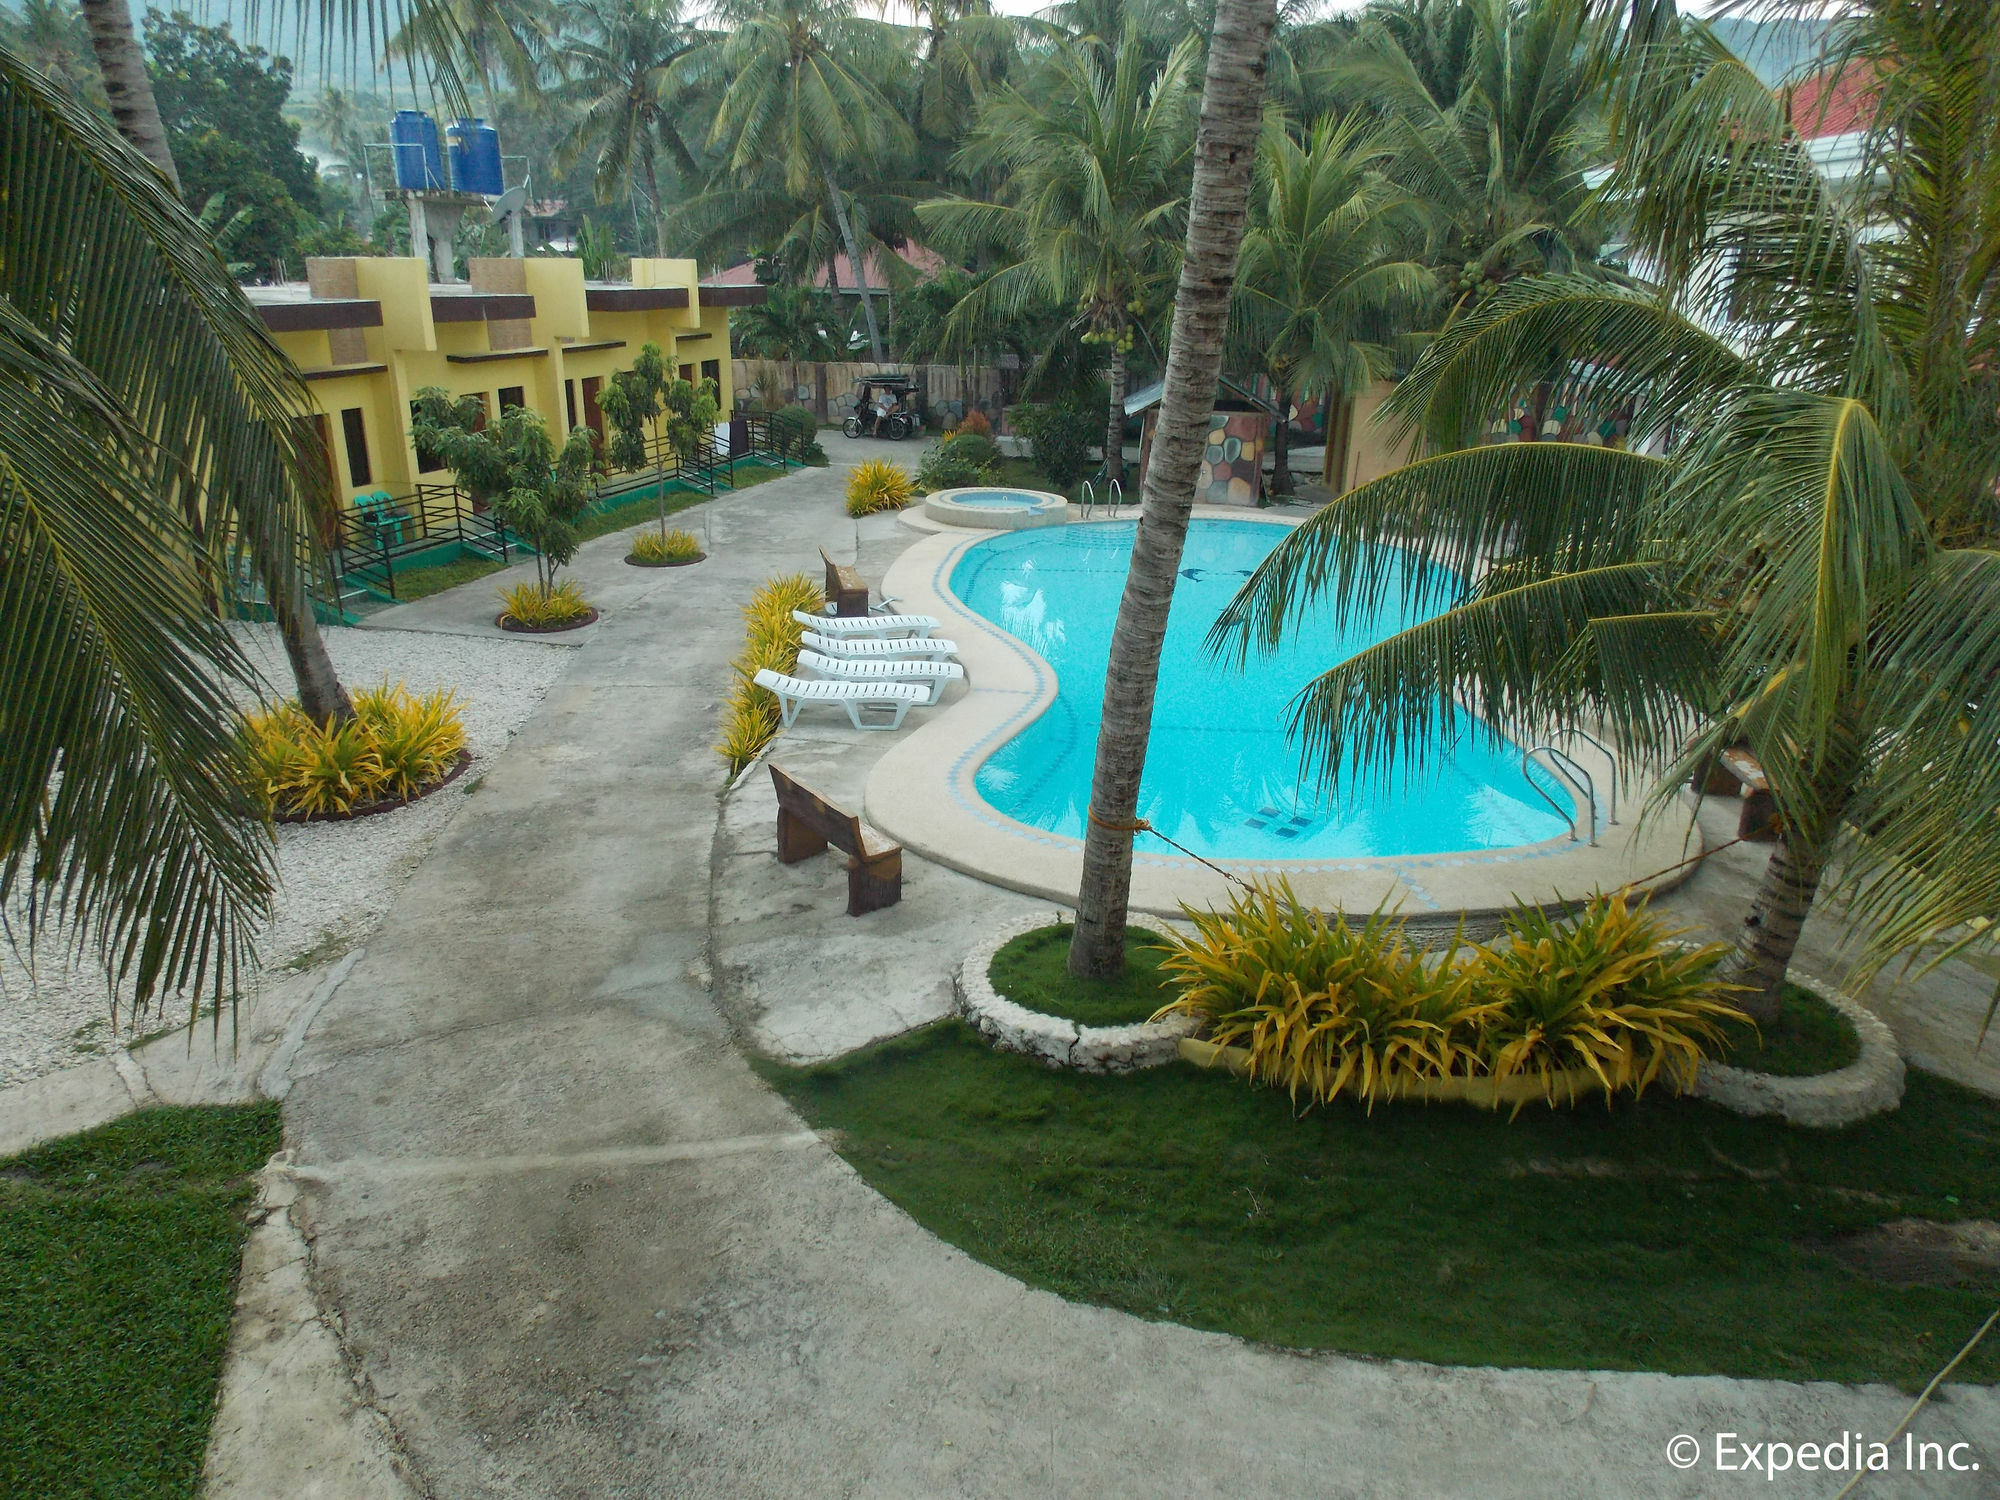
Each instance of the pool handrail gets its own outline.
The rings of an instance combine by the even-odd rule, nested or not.
[[[1610,769],[1608,823],[1614,826],[1618,824],[1617,808],[1620,771],[1618,759],[1606,745],[1594,735],[1579,729],[1572,729],[1571,736],[1588,744],[1605,756]]]
[[[1564,813],[1558,802],[1527,773],[1535,755],[1545,755],[1548,760],[1547,770],[1561,781],[1568,781],[1571,794],[1581,792],[1584,805],[1588,808],[1589,844],[1593,847],[1598,845],[1597,813],[1593,780],[1587,771],[1571,757],[1551,744],[1538,744],[1523,751],[1521,765],[1523,777],[1534,791],[1561,817]],[[1568,815],[1571,841],[1576,842],[1578,814],[1573,812]]]

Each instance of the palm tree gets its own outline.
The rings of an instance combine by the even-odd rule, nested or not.
[[[178,195],[180,180],[124,0],[84,0],[83,7],[118,133],[155,166]],[[246,559],[265,585],[271,609],[292,666],[301,707],[319,722],[352,717],[352,708],[318,630],[311,595],[297,569],[295,556],[278,559],[263,548],[252,548]],[[323,461],[304,473],[305,492],[300,502],[319,510],[328,505]],[[205,521],[192,508],[190,514],[198,531]],[[283,361],[265,338],[266,351]],[[292,409],[309,409],[303,398]],[[196,505],[191,489],[186,503]],[[241,311],[254,318],[245,303]]]
[[[922,38],[917,67],[915,117],[920,131],[939,141],[957,141],[964,136],[989,85],[1004,71],[1014,51],[1016,27],[1010,18],[993,14],[990,0],[917,0],[912,9]]]
[[[1288,445],[1291,402],[1323,393],[1353,397],[1394,366],[1387,340],[1412,323],[1435,293],[1435,279],[1425,267],[1401,253],[1425,238],[1417,203],[1380,175],[1386,150],[1367,138],[1364,119],[1320,120],[1301,144],[1278,125],[1267,129],[1260,153],[1259,210],[1242,248],[1236,304],[1239,342],[1270,379],[1279,412],[1272,489],[1281,495],[1292,492]]]
[[[888,101],[883,85],[896,67],[897,50],[883,28],[856,20],[847,0],[735,0],[722,13],[733,29],[713,46],[715,63],[728,80],[713,126],[710,141],[728,146],[727,169],[739,182],[767,184],[772,178],[791,200],[823,196],[859,285],[860,301],[873,360],[883,362],[884,353],[862,241],[855,231],[842,173],[855,167],[880,176],[884,161],[904,154],[913,144],[910,132]]]
[[[1198,39],[1184,39],[1154,76],[1137,44],[1119,49],[1114,72],[1107,74],[1091,53],[1070,44],[1058,48],[1032,86],[1006,85],[992,94],[956,164],[969,175],[991,172],[1003,180],[997,203],[950,197],[917,205],[918,219],[944,241],[970,253],[991,246],[1003,265],[962,302],[952,317],[969,343],[980,330],[1047,304],[1073,310],[1071,328],[1109,351],[1110,381],[1105,443],[1106,474],[1119,479],[1129,350],[1146,307],[1158,307],[1174,267],[1174,243],[1184,210],[1190,140],[1188,79]]]
[[[0,902],[25,894],[30,926],[96,952],[142,1005],[163,988],[232,993],[272,883],[272,844],[241,783],[234,694],[253,692],[257,679],[215,605],[243,563],[253,566],[280,610],[309,617],[305,558],[316,530],[323,457],[293,418],[307,403],[303,385],[162,176],[90,112],[0,47],[0,165],[8,211],[0,217],[0,676]]]
[[[1590,0],[1393,0],[1366,13],[1352,42],[1330,66],[1328,83],[1351,104],[1376,110],[1396,151],[1389,174],[1435,209],[1446,229],[1437,263],[1448,271],[1453,309],[1467,305],[1512,276],[1538,271],[1588,269],[1601,239],[1583,171],[1603,158],[1601,118],[1608,35],[1594,18]]]
[[[681,21],[677,0],[572,0],[564,9],[564,34],[555,59],[564,80],[554,96],[575,120],[554,151],[558,170],[565,170],[587,151],[596,152],[595,193],[602,204],[632,193],[635,170],[644,181],[658,255],[668,254],[669,239],[657,163],[658,150],[664,148],[683,183],[698,179],[700,167],[679,126],[687,83],[678,65],[695,47],[694,33]]]
[[[348,182],[351,187],[358,178],[361,191],[361,228],[365,233],[369,227],[369,211],[374,201],[372,179],[366,148],[369,117],[352,94],[337,87],[327,86],[306,110],[306,121],[315,137],[340,155],[348,165]]]
[[[178,193],[180,183],[127,0],[79,0],[112,116],[120,134],[157,168]]]
[[[1123,967],[1137,796],[1148,745],[1159,660],[1193,501],[1196,476],[1210,426],[1259,130],[1267,49],[1275,20],[1275,0],[1218,0],[1206,67],[1185,247],[1176,294],[1163,400],[1144,486],[1142,512],[1110,649],[1069,972],[1082,978],[1116,975]]]
[[[80,11],[68,0],[23,0],[18,17],[0,17],[0,35],[28,65],[79,100],[104,108],[102,79],[93,52],[89,30]]]
[[[1632,242],[1659,285],[1632,289],[1570,274],[1516,280],[1444,331],[1391,401],[1394,416],[1433,453],[1326,508],[1273,553],[1218,625],[1217,644],[1270,643],[1309,601],[1329,595],[1338,614],[1371,609],[1412,577],[1406,556],[1478,580],[1461,592],[1440,573],[1426,591],[1443,613],[1340,664],[1301,694],[1295,722],[1322,777],[1349,760],[1379,772],[1400,746],[1423,760],[1455,732],[1434,705],[1460,697],[1496,736],[1607,729],[1624,756],[1662,769],[1654,808],[1726,746],[1748,744],[1768,775],[1782,824],[1736,963],[1752,1015],[1770,1024],[1802,924],[1823,887],[1839,893],[1862,940],[1855,982],[1927,944],[1926,965],[1992,938],[2000,876],[2000,247],[2000,6],[1869,0],[1845,22],[1850,55],[1873,63],[1879,98],[1859,194],[1844,197],[1824,181],[1777,99],[1703,29],[1657,14],[1620,67],[1616,201],[1633,205]],[[1636,452],[1585,440],[1476,446],[1488,421],[1555,368],[1589,435],[1628,421]]]

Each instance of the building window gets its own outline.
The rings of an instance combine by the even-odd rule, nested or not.
[[[572,430],[579,425],[578,414],[576,382],[568,379],[565,383],[565,392],[567,427]]]
[[[695,365],[691,364],[679,365],[679,377],[684,381],[691,383],[695,380]]]
[[[602,377],[585,377],[582,382],[581,392],[584,422],[597,436],[600,452],[606,439],[605,422],[598,399],[602,386]]]
[[[509,411],[526,407],[524,386],[501,388],[498,393],[500,411],[503,418]]]
[[[720,360],[706,360],[701,363],[701,376],[705,379],[716,381],[719,389],[720,375]]]
[[[348,408],[340,412],[350,484],[355,488],[371,484],[372,474],[362,408]]]
[[[425,473],[434,472],[445,468],[444,460],[425,444],[420,441],[415,441],[415,449],[418,471]],[[413,425],[421,411],[419,403],[412,401],[410,405]]]

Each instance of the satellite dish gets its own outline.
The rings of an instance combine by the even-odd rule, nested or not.
[[[521,211],[526,204],[527,188],[524,184],[508,190],[492,203],[490,210],[492,217],[496,220]]]

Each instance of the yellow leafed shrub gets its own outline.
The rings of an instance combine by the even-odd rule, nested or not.
[[[804,628],[793,617],[793,611],[817,612],[825,604],[822,589],[804,574],[789,574],[769,579],[745,605],[746,642],[733,667],[737,678],[725,706],[722,738],[716,748],[734,774],[751,762],[777,732],[781,721],[777,699],[754,683],[755,674],[764,668],[787,674],[795,671]]]
[[[878,458],[863,461],[849,472],[846,489],[846,507],[849,514],[857,517],[888,510],[898,510],[908,505],[914,496],[914,481],[908,472],[890,461]]]
[[[1470,986],[1493,1006],[1481,1038],[1483,1061],[1494,1078],[1526,1076],[1537,1080],[1545,1097],[1553,1097],[1560,1072],[1587,1068],[1613,1093],[1629,1089],[1636,1095],[1662,1076],[1677,1090],[1691,1085],[1699,1059],[1724,1050],[1723,1023],[1742,1023],[1747,1018],[1725,997],[1737,988],[1720,982],[1718,971],[1730,948],[1720,943],[1684,948],[1642,900],[1634,906],[1616,893],[1596,897],[1576,916],[1561,921],[1534,907],[1510,913],[1505,934],[1493,944],[1474,947],[1463,969]]]
[[[566,580],[546,589],[534,582],[525,582],[500,590],[499,596],[503,604],[503,617],[528,630],[550,629],[585,619],[593,610],[574,581]]]
[[[417,697],[400,684],[356,693],[352,720],[321,727],[292,702],[246,716],[242,731],[247,781],[254,795],[276,816],[301,817],[343,816],[365,806],[412,798],[450,773],[465,745],[465,734],[452,693],[441,690]]]
[[[1722,1023],[1742,1020],[1717,972],[1727,947],[1684,948],[1645,907],[1618,895],[1600,896],[1568,921],[1531,908],[1509,915],[1504,936],[1489,946],[1454,944],[1441,954],[1426,954],[1409,938],[1402,922],[1378,912],[1357,926],[1306,908],[1283,882],[1234,899],[1225,912],[1185,910],[1195,932],[1171,936],[1162,969],[1180,993],[1160,1014],[1193,1014],[1211,1042],[1246,1050],[1249,1076],[1317,1104],[1349,1093],[1370,1105],[1438,1080],[1528,1078],[1549,1103],[1572,1096],[1566,1075],[1581,1068],[1599,1080],[1607,1095],[1639,1092],[1663,1077],[1677,1090],[1690,1084],[1699,1058],[1722,1050]]]
[[[702,555],[699,539],[685,530],[671,529],[663,533],[651,530],[639,532],[633,543],[632,556],[640,562],[658,564],[690,561]]]

